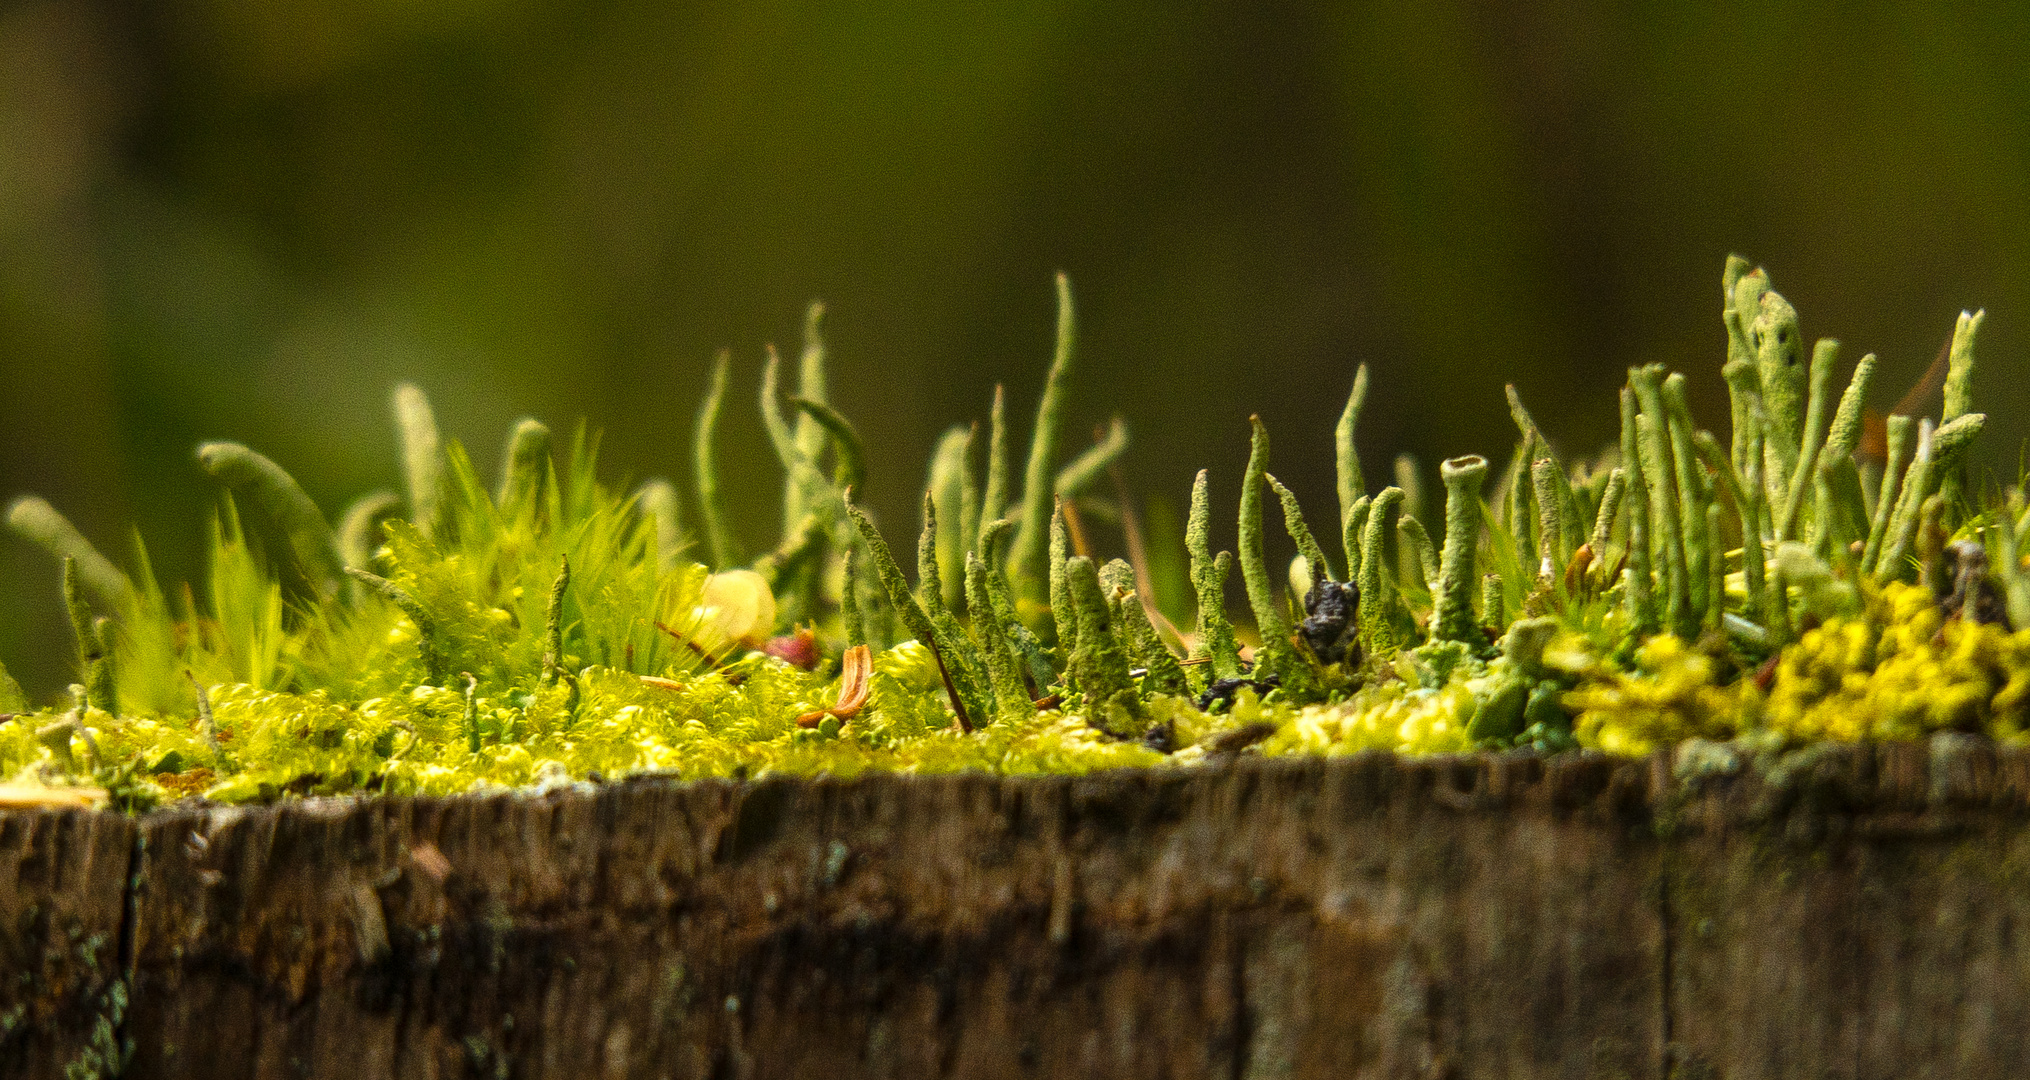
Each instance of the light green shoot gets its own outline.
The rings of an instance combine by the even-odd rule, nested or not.
[[[1351,390],[1335,429],[1335,465],[1337,494],[1344,554],[1349,568],[1358,561],[1358,533],[1349,529],[1354,505],[1365,496],[1365,485],[1356,448],[1356,430],[1368,391],[1368,368],[1363,364],[1357,368]]]
[[[1116,416],[1101,437],[1058,473],[1053,486],[1056,498],[1069,499],[1082,494],[1094,486],[1119,459],[1129,445],[1129,435],[1125,421]]]
[[[92,545],[67,518],[45,500],[36,496],[22,496],[8,507],[7,523],[16,534],[42,547],[60,562],[69,559],[75,561],[81,585],[105,609],[115,611],[124,609],[133,593],[133,585],[126,575]]]
[[[1055,277],[1058,303],[1056,347],[1039,406],[1024,478],[1023,513],[1010,550],[1008,572],[1021,600],[1041,600],[1044,594],[1035,587],[1046,579],[1045,568],[1047,534],[1054,489],[1052,472],[1059,430],[1066,406],[1076,338],[1075,318],[1069,279],[1062,272]]]
[[[392,410],[401,447],[401,455],[409,502],[411,523],[426,536],[432,533],[436,524],[441,496],[443,468],[441,440],[432,408],[425,393],[414,384],[402,383],[392,393]]]
[[[694,434],[694,473],[709,556],[713,567],[723,570],[745,564],[745,555],[729,524],[717,468],[715,437],[717,424],[729,380],[731,353],[723,350],[716,357],[712,375],[698,411]]]
[[[335,594],[340,583],[343,563],[338,550],[337,538],[321,511],[289,474],[271,460],[238,443],[213,442],[198,447],[197,459],[210,474],[249,498],[281,526],[307,578],[322,596]],[[420,407],[427,418],[427,402]]]
[[[1004,519],[1009,501],[1009,468],[1005,406],[1005,389],[997,383],[990,409],[989,432],[986,473],[981,499],[980,519],[983,523]]]
[[[1286,530],[1300,553],[1310,565],[1310,575],[1314,581],[1320,578],[1343,580],[1336,577],[1331,566],[1305,520],[1296,495],[1272,475],[1264,473],[1264,478],[1278,497],[1283,514]]]

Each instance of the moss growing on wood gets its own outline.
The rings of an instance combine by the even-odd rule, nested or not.
[[[1227,466],[1241,505],[1239,556],[1210,550],[1210,473],[1198,473],[1182,554],[1149,557],[1126,489],[1102,483],[1130,443],[1118,419],[1060,469],[1057,438],[1077,404],[1070,288],[1059,281],[1059,334],[1019,493],[1000,391],[986,425],[953,427],[932,459],[914,585],[852,495],[883,468],[826,398],[828,358],[813,307],[792,396],[772,355],[763,378],[762,416],[785,472],[781,541],[749,564],[722,507],[714,444],[731,365],[716,363],[694,438],[698,538],[683,535],[683,494],[661,479],[624,493],[598,480],[595,439],[582,429],[560,446],[538,420],[519,421],[490,483],[436,426],[424,392],[406,384],[393,395],[407,496],[365,495],[333,525],[279,464],[237,443],[207,443],[198,459],[222,484],[202,588],[164,591],[138,539],[123,570],[41,498],[17,499],[8,524],[52,553],[74,626],[79,684],[63,701],[35,709],[0,671],[0,774],[18,802],[103,790],[123,809],[191,795],[235,803],[346,791],[444,793],[663,772],[687,777],[909,771],[1069,772],[1188,763],[1252,744],[1251,753],[1448,752],[1519,747],[1641,753],[1692,738],[1797,743],[1915,738],[1950,730],[2019,742],[2030,728],[2030,594],[2020,492],[1971,499],[1964,461],[1986,418],[1973,407],[1977,316],[1963,316],[1951,346],[1947,412],[1939,422],[1891,416],[1880,482],[1855,462],[1875,359],[1862,357],[1834,406],[1838,343],[1820,341],[1807,366],[1796,310],[1744,261],[1731,259],[1723,279],[1724,371],[1735,429],[1724,438],[1693,426],[1682,374],[1634,367],[1620,396],[1622,442],[1594,458],[1559,457],[1510,387],[1521,443],[1484,502],[1480,458],[1448,460],[1441,544],[1422,531],[1415,465],[1370,497],[1352,440],[1368,380],[1359,372],[1333,442],[1345,582],[1338,582],[1293,493],[1268,474],[1268,433],[1255,422],[1247,467]],[[1264,489],[1273,490],[1300,555],[1285,592],[1264,560]],[[1145,596],[1192,590],[1199,600],[1195,627],[1173,628]],[[1254,644],[1243,649],[1228,618],[1225,584],[1239,562]],[[265,554],[241,527],[240,505],[273,520],[287,548]],[[1091,549],[1094,521],[1120,522],[1134,566]]]

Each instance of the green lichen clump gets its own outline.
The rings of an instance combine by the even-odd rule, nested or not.
[[[1434,541],[1414,460],[1397,460],[1398,483],[1369,494],[1354,442],[1368,377],[1359,371],[1335,436],[1339,529],[1314,534],[1295,495],[1270,473],[1270,436],[1258,419],[1239,486],[1238,552],[1211,550],[1212,474],[1199,472],[1181,536],[1147,529],[1115,466],[1130,440],[1118,418],[1077,455],[1058,445],[1076,380],[1071,291],[1060,278],[1057,344],[1017,492],[1005,398],[997,390],[986,425],[953,427],[933,453],[912,580],[884,531],[855,501],[875,472],[852,424],[829,404],[820,308],[812,308],[792,393],[772,349],[762,379],[761,416],[785,472],[781,539],[749,560],[726,516],[714,462],[731,361],[722,354],[699,410],[694,441],[698,527],[686,530],[679,491],[664,479],[617,491],[596,478],[596,440],[581,430],[561,449],[538,420],[517,423],[489,485],[459,445],[439,437],[427,398],[409,385],[393,395],[405,491],[364,495],[332,522],[279,464],[237,443],[205,444],[197,461],[221,483],[203,588],[162,588],[137,535],[124,570],[40,498],[17,499],[7,521],[58,558],[79,673],[67,699],[33,709],[0,668],[0,794],[13,803],[105,796],[129,810],[185,796],[240,803],[307,795],[552,787],[644,773],[687,777],[911,771],[1068,772],[1188,763],[1240,753],[1458,752],[1517,749],[1645,754],[1696,738],[1777,745],[1922,737],[1945,730],[2019,741],[2030,727],[2030,579],[2019,548],[2030,523],[2022,495],[1977,486],[1963,462],[1986,417],[1971,410],[1979,314],[1961,317],[1949,349],[1940,422],[1889,416],[1878,450],[1865,437],[1874,357],[1858,361],[1838,398],[1839,343],[1803,344],[1796,311],[1745,261],[1730,258],[1723,280],[1726,379],[1733,425],[1725,441],[1693,424],[1682,374],[1631,368],[1618,444],[1588,459],[1561,459],[1512,386],[1517,447],[1500,473],[1476,456],[1443,462]],[[1269,494],[1299,555],[1281,576],[1265,560]],[[1237,564],[1248,604],[1238,631],[1223,605]],[[1122,539],[1125,561],[1096,551],[1094,524]],[[286,542],[264,553],[243,511]],[[1154,598],[1192,596],[1198,610],[1163,612]]]

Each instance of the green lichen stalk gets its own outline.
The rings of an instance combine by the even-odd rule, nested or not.
[[[1376,495],[1369,508],[1362,545],[1361,567],[1357,583],[1360,600],[1359,616],[1364,647],[1371,656],[1390,656],[1400,645],[1390,613],[1388,588],[1384,574],[1385,529],[1390,518],[1403,504],[1405,496],[1401,488],[1392,485]]]
[[[1024,478],[1023,513],[1009,553],[1009,572],[1021,598],[1035,600],[1044,595],[1035,586],[1042,584],[1046,536],[1053,494],[1052,476],[1058,433],[1066,406],[1076,338],[1075,319],[1069,278],[1060,273],[1055,280],[1058,305],[1057,333],[1053,359],[1038,408]]]
[[[1486,460],[1475,455],[1445,460],[1439,469],[1446,491],[1445,536],[1438,576],[1439,583],[1432,621],[1432,639],[1478,644],[1485,643],[1471,607],[1472,591],[1476,578],[1475,560],[1481,529],[1480,489],[1487,470]]]
[[[1251,417],[1251,453],[1244,478],[1240,506],[1238,559],[1260,637],[1255,667],[1260,675],[1275,675],[1287,687],[1308,688],[1312,680],[1309,666],[1292,645],[1290,620],[1275,595],[1264,552],[1263,523],[1263,492],[1267,486],[1266,469],[1270,452],[1267,430],[1258,417]]]
[[[1361,469],[1355,440],[1358,423],[1368,391],[1368,368],[1364,363],[1357,368],[1351,391],[1335,429],[1335,470],[1343,549],[1348,566],[1348,578],[1353,576],[1352,567],[1358,560],[1359,528],[1355,521],[1355,508],[1366,498],[1365,483]]]
[[[1225,591],[1232,564],[1232,555],[1224,550],[1215,557],[1210,548],[1210,509],[1208,471],[1200,470],[1193,484],[1186,534],[1191,576],[1197,598],[1198,620],[1192,659],[1205,662],[1215,680],[1233,679],[1240,676],[1239,651],[1232,626],[1225,616]]]
[[[1140,597],[1135,590],[1135,578],[1133,568],[1123,560],[1113,559],[1100,568],[1099,577],[1109,604],[1110,621],[1118,630],[1134,664],[1144,671],[1142,686],[1145,691],[1176,696],[1188,693],[1188,682],[1182,666],[1164,643],[1149,618]]]
[[[1144,712],[1133,681],[1128,651],[1114,630],[1109,606],[1092,559],[1076,555],[1068,561],[1067,571],[1078,628],[1078,646],[1071,655],[1067,671],[1083,696],[1085,705],[1106,730],[1118,733],[1127,729]]]

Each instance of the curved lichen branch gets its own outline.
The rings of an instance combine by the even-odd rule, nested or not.
[[[501,469],[495,495],[495,505],[504,516],[533,512],[542,505],[545,487],[552,480],[554,471],[551,456],[551,434],[548,426],[533,418],[524,417],[515,424],[503,449]]]
[[[720,484],[715,447],[716,428],[728,385],[731,359],[730,352],[723,350],[717,354],[709,383],[700,404],[695,423],[693,448],[695,480],[711,563],[716,570],[728,570],[745,563],[745,554],[731,529]]]
[[[654,527],[657,569],[665,572],[675,569],[686,545],[680,518],[680,500],[674,486],[666,479],[652,478],[645,481],[635,490],[634,503],[642,518]]]
[[[81,584],[104,608],[115,611],[123,610],[135,593],[132,581],[108,559],[60,512],[44,499],[36,496],[22,496],[10,504],[6,516],[7,524],[17,535],[42,547],[60,562],[66,559],[75,560]]]
[[[821,301],[813,301],[807,309],[803,332],[803,347],[799,358],[798,387],[794,397],[821,407],[828,406],[827,352],[822,330],[825,307]],[[803,411],[795,421],[794,444],[803,457],[815,463],[825,447],[827,423],[815,412]],[[818,493],[794,478],[785,489],[785,514],[792,520],[810,511]],[[840,487],[857,486],[857,482],[841,483]]]
[[[962,712],[985,719],[988,714],[986,696],[982,693],[983,663],[975,644],[944,603],[938,549],[938,520],[934,501],[927,491],[922,501],[923,523],[918,545],[919,598],[933,631],[931,640],[965,708]]]
[[[1290,642],[1292,629],[1287,611],[1276,600],[1264,553],[1263,522],[1263,492],[1267,485],[1266,470],[1269,458],[1269,440],[1266,428],[1258,416],[1250,416],[1251,450],[1242,488],[1238,524],[1238,555],[1245,587],[1260,638],[1255,667],[1264,674],[1275,674],[1291,690],[1304,683],[1309,670]]]
[[[563,636],[564,630],[563,607],[571,575],[569,560],[566,556],[561,558],[559,572],[552,585],[546,607],[545,626],[545,650],[542,662],[543,672],[542,681],[545,686],[554,683],[563,671]]]
[[[401,446],[403,469],[409,497],[410,521],[424,537],[432,535],[438,519],[443,482],[442,442],[432,409],[425,393],[414,384],[402,383],[392,393],[392,409]]]
[[[1403,504],[1405,495],[1401,487],[1389,486],[1372,498],[1365,521],[1360,571],[1356,581],[1359,597],[1359,619],[1364,648],[1368,655],[1384,657],[1392,656],[1400,645],[1391,619],[1389,581],[1385,574],[1385,537],[1393,516]]]
[[[1264,478],[1278,498],[1284,517],[1285,528],[1300,554],[1310,566],[1310,574],[1313,579],[1330,579],[1339,580],[1305,520],[1296,495],[1273,475],[1265,473]]]
[[[1004,518],[1009,499],[1009,469],[1005,407],[1005,391],[1002,385],[996,384],[990,408],[989,431],[985,477],[981,498],[981,522],[991,522]]]
[[[1038,407],[1024,479],[1023,512],[1009,555],[1008,573],[1022,599],[1040,601],[1044,596],[1037,587],[1044,578],[1048,524],[1053,497],[1052,472],[1059,429],[1067,402],[1068,384],[1072,369],[1076,331],[1072,295],[1068,277],[1060,271],[1055,280],[1058,304],[1057,331],[1053,358]]]
[[[1070,499],[1082,494],[1094,485],[1119,459],[1129,446],[1129,435],[1125,420],[1115,417],[1093,445],[1089,447],[1058,473],[1053,485],[1055,496],[1061,499]]]
[[[343,561],[339,553],[337,537],[321,511],[291,475],[273,461],[243,445],[229,442],[212,442],[199,447],[196,458],[212,476],[254,501],[282,528],[306,576],[322,595],[334,595],[342,578]]]
[[[1367,494],[1356,447],[1356,430],[1368,393],[1368,369],[1364,363],[1357,368],[1351,390],[1335,429],[1335,471],[1342,540],[1346,560],[1349,568],[1358,560],[1358,533],[1350,528],[1354,506]]]
[[[791,426],[778,409],[778,403],[783,397],[779,387],[780,357],[771,345],[767,350],[759,403],[765,430],[787,475],[783,540],[786,545],[800,532],[819,493],[830,486],[814,461],[802,451]]]
[[[841,413],[825,403],[800,396],[791,396],[785,401],[800,412],[800,420],[814,421],[821,437],[818,450],[822,451],[822,439],[828,437],[833,445],[835,462],[833,483],[838,490],[864,490],[866,470],[864,445],[856,429]],[[817,460],[817,452],[806,453],[807,460]],[[802,451],[803,441],[800,436],[797,447]]]
[[[74,558],[66,556],[63,561],[63,596],[77,644],[81,671],[85,679],[85,700],[92,707],[114,715],[118,712],[113,677],[111,652],[105,626],[93,613],[82,592],[79,566]]]
[[[338,549],[345,566],[366,568],[371,565],[381,541],[381,520],[391,515],[400,504],[401,498],[391,491],[376,491],[360,497],[349,505],[337,530]]]
[[[974,431],[966,425],[954,425],[942,435],[932,455],[925,495],[937,505],[939,528],[938,544],[939,558],[938,570],[944,605],[955,610],[964,607],[964,555],[973,548],[964,532],[968,503],[978,498],[968,493],[975,489],[971,463],[971,453]]]

